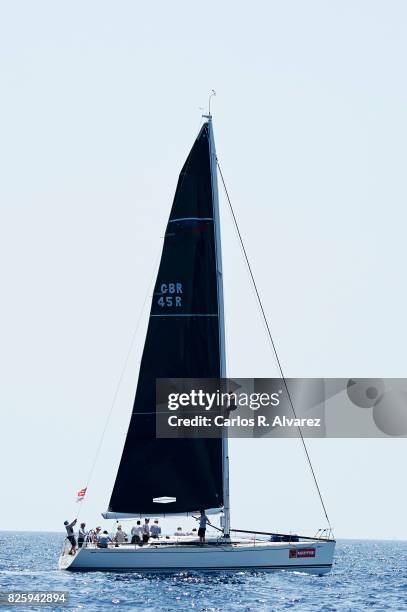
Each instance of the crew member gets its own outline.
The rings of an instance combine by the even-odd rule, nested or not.
[[[125,543],[127,540],[127,534],[122,530],[122,526],[120,525],[118,525],[116,533],[114,537],[114,541],[115,541],[117,545]]]
[[[138,520],[136,526],[133,526],[131,530],[131,543],[134,544],[141,544],[142,530],[141,522],[142,521]]]
[[[99,535],[98,540],[97,546],[100,548],[108,548],[108,546],[109,542],[113,542],[112,541],[107,531],[108,530],[104,530],[102,534]]]
[[[76,553],[76,548],[77,544],[75,535],[74,531],[74,527],[77,523],[77,519],[74,519],[70,524],[68,520],[64,520],[64,525],[66,529],[67,533],[67,538],[71,545],[71,548],[68,554],[73,555]]]
[[[155,518],[153,526],[152,524],[150,528],[150,533],[151,537],[157,539],[161,534],[161,527],[159,524],[159,522],[157,518],[156,520]]]
[[[142,537],[143,543],[148,543],[148,542],[150,535],[150,530],[149,519],[147,518],[145,518],[145,522],[142,528]]]
[[[206,526],[208,524],[210,524],[209,520],[206,514],[204,509],[203,509],[199,511],[201,512],[199,517],[193,517],[197,520],[199,520],[199,525],[198,534],[200,542],[200,545],[203,546],[205,542]]]
[[[81,522],[78,534],[78,548],[82,548],[83,544],[87,538],[88,535],[86,531],[86,524]]]

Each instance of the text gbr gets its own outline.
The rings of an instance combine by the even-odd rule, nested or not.
[[[163,308],[180,307],[182,306],[182,300],[183,288],[182,283],[178,282],[170,282],[168,283],[161,283],[160,288],[160,296],[157,301],[158,305]]]

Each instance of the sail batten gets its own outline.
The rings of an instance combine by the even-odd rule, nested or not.
[[[186,217],[184,218],[170,219],[169,222],[170,223],[188,221],[213,221],[213,218],[205,217]]]
[[[216,317],[220,316],[216,313],[184,313],[180,314],[153,314],[149,316],[152,317],[172,317],[170,316],[177,317]]]
[[[209,124],[204,123],[180,174],[164,240],[162,255],[153,295],[145,344],[143,352],[134,404],[123,452],[110,501],[108,514],[154,515],[163,513],[163,504],[158,500],[169,497],[173,500],[165,506],[165,514],[189,513],[202,508],[219,509],[223,507],[222,439],[159,439],[155,433],[156,404],[155,391],[157,378],[219,378],[221,374],[221,363],[216,242],[213,201],[213,191]]]

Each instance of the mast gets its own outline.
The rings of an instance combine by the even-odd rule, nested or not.
[[[204,117],[208,119],[210,158],[210,163],[212,183],[212,190],[216,255],[217,286],[218,292],[219,345],[220,357],[220,378],[226,378],[226,359],[223,288],[223,276],[220,221],[218,188],[217,177],[217,161],[212,120],[212,115],[210,113]],[[229,462],[227,429],[223,427],[222,450],[223,483],[224,519],[223,529],[224,537],[230,538],[230,506],[229,483]]]

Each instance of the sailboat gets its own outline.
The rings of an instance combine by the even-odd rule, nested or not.
[[[143,545],[131,544],[101,548],[87,542],[74,556],[63,551],[58,566],[65,570],[114,570],[147,571],[277,569],[304,571],[322,575],[332,568],[335,542],[330,533],[312,537],[266,535],[267,539],[258,538],[258,531],[235,537],[239,530],[231,530],[230,517],[228,437],[226,433],[220,438],[181,438],[169,439],[156,437],[156,378],[203,378],[218,379],[226,377],[225,334],[222,261],[216,155],[212,117],[209,111],[180,173],[168,222],[154,290],[132,414],[108,509],[102,516],[118,520],[154,516],[190,515],[204,508],[207,514],[222,513],[220,535],[206,540],[202,547],[194,537],[154,539]]]

